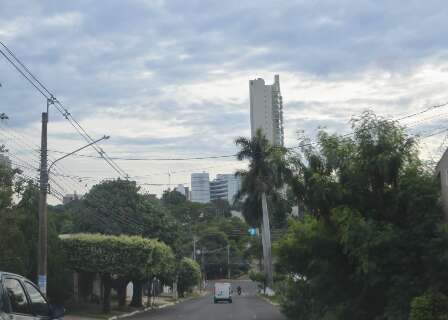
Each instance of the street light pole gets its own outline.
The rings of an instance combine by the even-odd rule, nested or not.
[[[230,245],[227,245],[227,268],[228,266],[227,272],[228,270],[228,276],[227,274],[229,281],[230,279],[231,274],[230,269]]]
[[[195,236],[193,236],[193,260],[196,261],[196,242],[197,240]]]
[[[99,141],[106,140],[110,138],[110,136],[108,136],[104,135],[104,136],[88,144],[73,151],[69,153],[68,153],[61,157],[53,161],[50,165],[48,169],[48,176],[50,173],[50,171],[54,164],[59,161],[64,159],[90,146],[99,142]]]
[[[48,162],[47,155],[47,135],[48,113],[49,107],[54,101],[48,98],[47,103],[47,112],[42,113],[42,125],[41,148],[40,179],[39,215],[38,254],[38,285],[42,293],[45,295],[47,294],[47,272],[48,250],[48,227],[47,204],[48,182],[51,169],[57,162],[86,148],[102,140],[109,139],[109,136],[105,136],[71,152],[53,161],[47,169]]]

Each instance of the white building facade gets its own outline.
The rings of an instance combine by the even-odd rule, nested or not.
[[[253,137],[258,128],[260,127],[272,145],[284,146],[283,108],[283,102],[280,90],[279,75],[275,75],[275,79],[273,85],[266,85],[264,79],[259,78],[254,80],[249,80],[250,98],[250,109],[251,131]]]
[[[214,179],[216,180],[211,181],[210,184],[210,199],[211,201],[220,199],[227,200],[228,198],[228,185],[226,180]]]
[[[235,202],[235,198],[238,193],[241,189],[241,181],[240,177],[237,177],[233,174],[218,174],[217,177],[218,180],[225,180],[227,183],[227,199],[230,204],[232,204]]]
[[[213,181],[209,181],[209,174],[205,172],[203,173],[193,173],[191,176],[191,201],[196,202],[205,203],[219,199],[227,200],[231,205],[233,204],[237,195],[241,188],[241,179],[233,174],[218,174]]]
[[[206,203],[210,202],[210,186],[209,175],[206,171],[202,173],[191,173],[191,201],[193,202]]]

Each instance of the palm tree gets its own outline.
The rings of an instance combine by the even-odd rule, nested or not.
[[[242,209],[244,217],[249,224],[253,226],[261,226],[264,266],[264,270],[266,274],[268,287],[273,285],[273,278],[269,214],[268,207],[268,202],[283,185],[285,178],[288,173],[284,160],[286,152],[285,148],[271,145],[259,128],[251,139],[240,137],[235,140],[236,145],[240,147],[240,151],[237,154],[237,160],[249,160],[249,166],[248,170],[240,170],[235,174],[242,178],[242,187],[237,197],[243,201]]]

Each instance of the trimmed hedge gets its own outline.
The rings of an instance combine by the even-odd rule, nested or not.
[[[139,278],[144,279],[148,270],[150,274],[166,279],[171,279],[175,271],[175,259],[172,250],[165,244],[156,240],[147,239],[137,236],[116,236],[97,234],[75,234],[62,238],[63,247],[67,252],[67,257],[72,268],[76,270],[103,273],[124,277]]]

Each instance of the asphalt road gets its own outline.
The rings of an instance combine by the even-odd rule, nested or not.
[[[280,313],[276,307],[256,296],[256,285],[249,281],[233,281],[234,292],[239,284],[243,288],[243,293],[240,297],[235,293],[233,296],[233,304],[223,303],[214,304],[212,294],[210,293],[203,297],[198,299],[189,300],[178,304],[174,306],[138,315],[128,319],[141,320],[145,319],[152,320],[172,320],[176,319],[189,320],[225,320],[229,319],[238,320],[248,320],[252,319],[263,320],[286,320],[286,318]],[[213,282],[208,285],[212,286]]]

